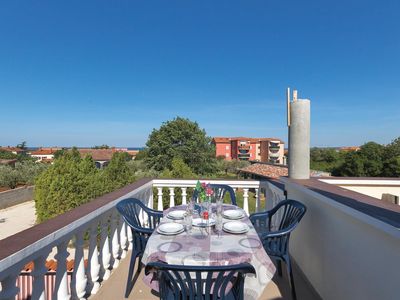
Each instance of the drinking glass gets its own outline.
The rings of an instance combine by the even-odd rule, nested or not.
[[[191,233],[192,227],[192,221],[193,219],[192,214],[186,213],[184,216],[184,223],[185,229],[188,235]]]

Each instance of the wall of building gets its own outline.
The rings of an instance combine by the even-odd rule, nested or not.
[[[0,193],[0,209],[4,209],[21,203],[33,200],[33,194],[34,188],[33,186],[30,186],[26,187],[22,187],[7,191],[1,192]]]
[[[361,299],[365,300],[374,299],[397,299],[399,295],[398,283],[400,266],[400,231],[396,228],[358,211],[296,184],[287,179],[283,179],[289,198],[298,200],[307,206],[307,212],[303,219],[291,236],[290,253],[307,278],[322,298],[327,300],[334,299]]]
[[[229,143],[218,143],[214,146],[216,146],[216,156],[224,156],[226,160],[231,160],[231,144]]]

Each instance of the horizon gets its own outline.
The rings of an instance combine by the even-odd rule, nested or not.
[[[165,1],[111,3],[103,1],[57,3],[50,1],[0,2],[0,31],[2,38],[0,53],[0,102],[3,112],[0,122],[0,144],[12,146],[26,140],[28,145],[102,145],[136,145],[143,148],[149,134],[163,123],[179,116],[195,121],[211,136],[278,137],[287,144],[286,109],[286,87],[299,90],[299,98],[311,99],[311,146],[316,147],[336,147],[360,145],[370,141],[386,145],[399,136],[398,127],[400,80],[400,20],[397,15],[400,2],[389,0],[384,5],[371,0],[355,0],[324,3],[314,0],[299,3],[291,0],[278,2],[255,1],[250,4],[243,1],[221,1],[185,2]]]

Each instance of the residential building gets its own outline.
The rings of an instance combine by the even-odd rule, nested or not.
[[[284,142],[277,138],[260,138],[238,137],[216,137],[212,139],[216,149],[216,157],[224,157],[225,160],[231,160],[235,159],[242,160],[255,161],[268,162],[276,164],[282,164],[285,162],[284,157]]]
[[[54,159],[54,155],[56,151],[61,150],[61,148],[55,147],[56,148],[52,148],[42,147],[44,148],[39,148],[39,149],[30,153],[30,156],[36,158],[37,160],[37,162],[45,162],[52,163]]]

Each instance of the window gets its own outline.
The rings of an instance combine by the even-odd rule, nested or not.
[[[225,156],[228,158],[229,156],[229,154],[227,152]]]
[[[226,147],[226,150],[229,150],[230,146],[228,144]]]
[[[252,148],[252,146],[250,146],[250,151]]]
[[[250,154],[250,158],[252,156],[251,152]]]

